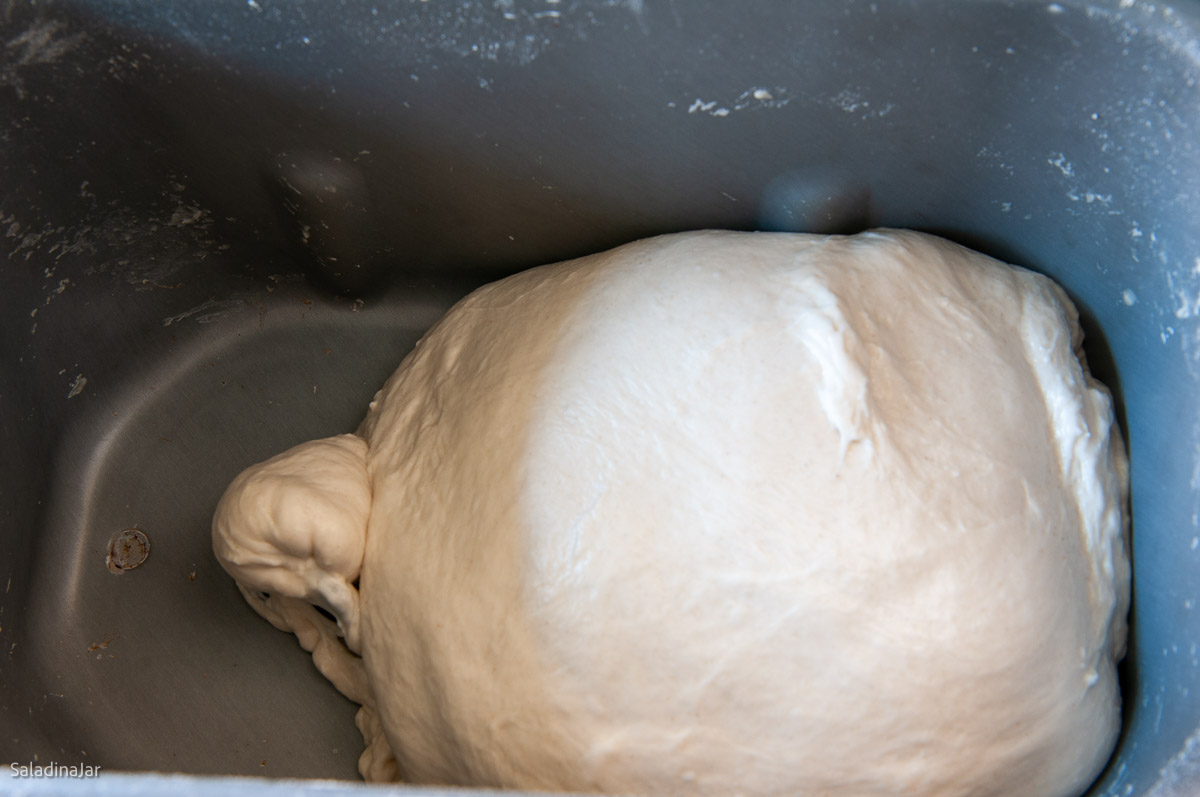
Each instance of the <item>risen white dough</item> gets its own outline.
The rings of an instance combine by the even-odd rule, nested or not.
[[[1115,663],[1123,655],[1130,582],[1125,533],[1126,465],[1107,392],[1081,366],[1075,308],[1050,280],[929,236],[886,230],[850,237],[702,232],[649,239],[594,256],[528,271],[473,292],[427,334],[375,398],[359,433],[301,447],[239,476],[213,520],[216,552],[256,608],[281,628],[320,625],[325,673],[364,708],[359,722],[369,746],[359,766],[370,779],[632,793],[886,795],[1075,795],[1088,785],[1111,752],[1120,719]],[[342,501],[341,519],[298,531],[271,513],[294,501],[289,518],[319,515]],[[333,611],[352,650],[332,644],[334,629],[306,600]]]

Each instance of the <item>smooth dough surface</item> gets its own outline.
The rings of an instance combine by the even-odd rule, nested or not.
[[[214,546],[257,610],[325,656],[322,671],[363,708],[359,722],[369,746],[359,766],[369,779],[626,793],[876,795],[1077,795],[1088,786],[1113,749],[1121,714],[1115,667],[1124,650],[1130,575],[1125,536],[1126,463],[1107,391],[1086,372],[1075,308],[1052,281],[928,235],[884,229],[855,236],[706,232],[661,236],[585,258],[523,272],[470,294],[427,334],[377,395],[358,433],[306,445],[249,470],[231,487],[214,518]],[[296,518],[328,512],[342,501],[340,520],[292,531]],[[261,515],[293,503],[290,518],[268,522]],[[334,614],[337,627],[311,609],[313,602]]]

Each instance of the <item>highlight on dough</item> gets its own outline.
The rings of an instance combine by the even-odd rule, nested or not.
[[[294,632],[321,672],[356,704],[365,746],[359,769],[366,780],[621,793],[895,795],[1080,795],[1110,756],[1121,721],[1116,666],[1124,653],[1129,595],[1127,464],[1109,393],[1087,371],[1076,308],[1052,280],[925,234],[877,229],[853,236],[703,231],[663,236],[514,275],[470,293],[425,335],[375,397],[357,432],[303,444],[247,470],[231,484],[213,516],[214,551],[254,609],[279,629]]]

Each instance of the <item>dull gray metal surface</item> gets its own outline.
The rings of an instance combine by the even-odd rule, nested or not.
[[[0,2],[0,497],[0,761],[94,763],[106,769],[353,779],[360,746],[351,706],[322,679],[298,645],[254,616],[209,553],[208,521],[222,489],[240,469],[302,440],[354,429],[374,391],[422,333],[456,298],[487,279],[660,232],[707,228],[849,231],[875,225],[920,228],[1050,274],[1064,284],[1084,312],[1093,369],[1116,391],[1132,456],[1135,586],[1133,645],[1123,673],[1126,730],[1095,795],[1173,795],[1200,791],[1200,441],[1200,8],[1135,2],[823,2],[777,5],[671,0],[531,0],[395,2],[6,2]],[[138,567],[114,574],[107,565],[110,539],[130,527],[146,535],[150,554]],[[253,785],[151,779],[149,789],[250,794]]]

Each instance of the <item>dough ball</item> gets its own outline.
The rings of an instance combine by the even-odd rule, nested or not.
[[[930,236],[886,229],[856,236],[703,232],[660,237],[513,276],[470,294],[427,334],[378,394],[361,428],[372,497],[360,577],[362,659],[378,718],[367,740],[394,753],[397,777],[418,782],[619,793],[893,795],[1075,795],[1087,788],[1113,749],[1120,717],[1115,666],[1124,649],[1129,577],[1124,514],[1126,465],[1108,394],[1082,365],[1076,310],[1052,281]]]
[[[351,584],[358,578],[364,550],[367,519],[371,509],[371,489],[366,469],[367,442],[353,434],[306,442],[242,472],[228,487],[215,512],[212,526],[214,551],[224,568],[236,579],[251,604],[264,616],[268,615],[266,600],[273,596],[310,602],[334,614],[351,650],[358,652],[358,594]],[[285,623],[268,616],[277,626]]]

